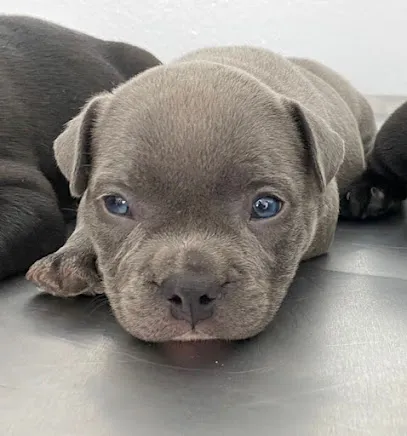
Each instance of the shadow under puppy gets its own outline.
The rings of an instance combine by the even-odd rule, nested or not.
[[[26,271],[36,260],[60,248],[66,240],[66,222],[75,217],[76,204],[70,195],[67,181],[56,166],[53,150],[53,141],[61,132],[64,126],[80,109],[90,96],[118,85],[136,74],[160,63],[153,55],[139,48],[120,42],[103,41],[42,20],[21,16],[4,16],[0,17],[0,252],[0,279]]]
[[[89,101],[55,142],[56,159],[63,173],[69,179],[72,195],[81,198],[76,230],[63,248],[37,263],[30,269],[28,277],[49,293],[61,296],[105,292],[117,319],[130,334],[147,341],[219,339],[234,340],[251,337],[262,331],[273,318],[284,297],[301,261],[328,252],[334,235],[339,207],[338,185],[341,192],[364,170],[364,157],[376,132],[373,114],[365,99],[343,79],[322,65],[301,59],[286,59],[267,50],[247,47],[221,47],[198,50],[168,65],[154,68],[118,87],[112,93],[103,93]],[[102,284],[95,273],[83,267],[88,257],[96,257]]]
[[[363,219],[379,217],[400,211],[402,203],[407,197],[407,102],[396,109],[385,122],[378,132],[373,149],[367,156],[367,167],[364,173],[354,181],[341,199],[340,209],[341,217],[356,219]]]

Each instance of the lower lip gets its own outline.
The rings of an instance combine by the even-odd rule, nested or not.
[[[215,340],[216,338],[200,333],[198,333],[194,331],[190,331],[185,333],[180,336],[174,338],[171,340],[177,342],[196,341],[200,341]]]

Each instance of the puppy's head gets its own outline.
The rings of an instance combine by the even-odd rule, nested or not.
[[[343,143],[324,121],[296,102],[278,96],[256,80],[240,71],[204,62],[191,62],[152,69],[107,94],[94,97],[55,142],[56,158],[62,171],[69,180],[73,196],[83,196],[80,214],[95,250],[108,297],[117,319],[128,332],[141,339],[151,341],[248,338],[260,332],[272,319],[283,299],[301,260],[309,250],[314,250],[319,229],[335,226],[338,209],[334,199],[331,214],[324,209],[327,189],[335,185],[334,177],[343,159]],[[320,227],[321,213],[326,221]]]

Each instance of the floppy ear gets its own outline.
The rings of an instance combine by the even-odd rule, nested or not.
[[[58,136],[54,142],[54,153],[57,164],[60,170],[70,184],[70,190],[73,197],[81,197],[86,189],[91,169],[92,159],[92,130],[103,105],[111,94],[106,91],[94,97],[86,104],[78,115],[68,122],[63,132]]]
[[[300,133],[302,141],[309,154],[313,168],[316,174],[320,190],[324,191],[326,187],[336,175],[344,159],[345,151],[344,141],[336,132],[332,130],[325,120],[301,105],[297,102],[290,101],[290,107],[292,116]]]

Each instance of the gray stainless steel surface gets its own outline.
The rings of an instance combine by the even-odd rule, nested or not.
[[[2,284],[0,290],[0,436],[31,436],[222,435],[405,435],[407,430],[407,223],[403,216],[377,222],[360,224],[342,223],[338,229],[335,243],[329,256],[304,263],[275,321],[263,334],[252,340],[238,343],[148,345],[131,338],[119,327],[102,299],[61,300],[39,294],[34,287],[20,278]]]

